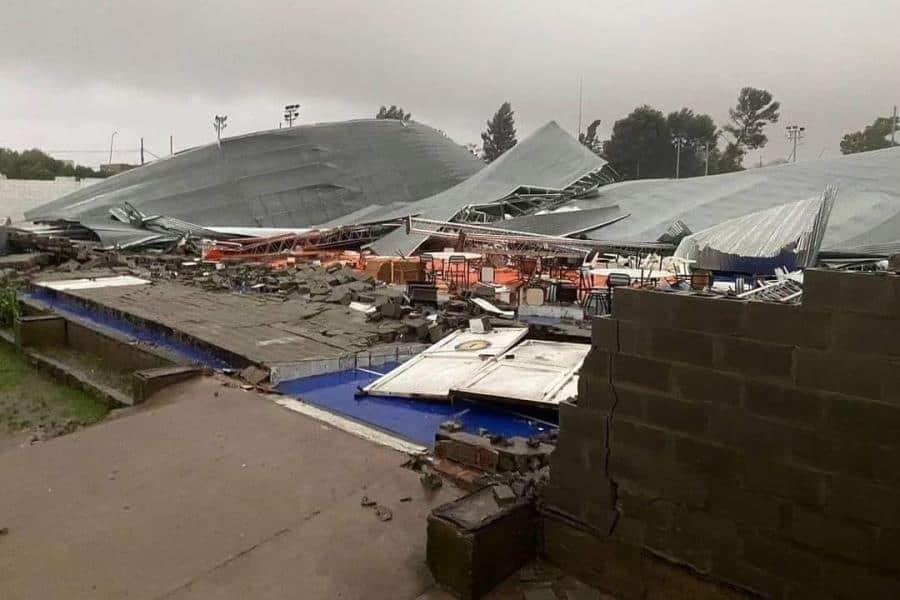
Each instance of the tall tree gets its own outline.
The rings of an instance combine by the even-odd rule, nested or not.
[[[56,159],[37,149],[26,150],[20,153],[11,149],[0,148],[0,173],[11,179],[51,180],[58,176],[74,176],[79,178],[90,177],[101,178],[109,176],[86,167],[73,165]]]
[[[599,155],[602,151],[602,143],[597,136],[597,130],[601,122],[600,118],[592,121],[585,132],[579,134],[579,141],[593,152]]]
[[[728,111],[732,123],[723,128],[735,138],[726,149],[724,156],[728,158],[726,166],[734,170],[740,169],[742,159],[748,150],[763,148],[767,143],[768,139],[763,130],[766,125],[778,122],[779,116],[780,103],[773,100],[772,94],[766,90],[749,87],[743,87],[739,94],[736,106]]]
[[[895,123],[893,117],[878,117],[873,123],[862,130],[844,135],[840,143],[840,149],[843,154],[850,154],[892,147],[890,137],[895,126],[900,127],[900,116]],[[900,146],[900,133],[898,133],[894,143]]]
[[[669,177],[672,173],[670,168],[674,163],[669,126],[663,113],[649,106],[645,105],[635,109],[626,117],[615,122],[611,138],[603,144],[604,154],[615,170],[627,179]]]
[[[667,117],[667,124],[672,138],[678,137],[684,140],[684,144],[681,150],[679,177],[689,177],[701,175],[705,173],[706,152],[708,147],[710,154],[710,173],[717,173],[718,152],[716,146],[717,128],[711,116],[704,114],[695,114],[691,109],[683,108],[678,111],[670,113]]]
[[[404,121],[409,121],[411,118],[411,113],[405,112],[402,108],[392,104],[390,107],[381,106],[376,116],[376,119],[394,119]]]
[[[483,146],[483,157],[487,162],[491,162],[508,150],[515,146],[517,142],[513,111],[508,101],[503,103],[491,119],[486,122],[487,128],[481,135]]]

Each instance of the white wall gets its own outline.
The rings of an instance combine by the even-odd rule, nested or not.
[[[0,223],[4,222],[8,216],[15,222],[23,219],[24,212],[92,184],[103,179],[87,178],[77,181],[72,177],[59,177],[52,181],[7,179],[0,176]]]

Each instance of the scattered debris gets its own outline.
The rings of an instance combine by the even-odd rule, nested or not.
[[[430,490],[436,490],[442,487],[443,481],[439,476],[429,469],[422,472],[420,476],[420,481],[425,489]]]
[[[382,505],[376,505],[374,509],[377,517],[380,521],[390,521],[393,516],[392,511],[388,508]]]
[[[361,506],[366,507],[371,507],[376,505],[377,503],[373,500],[364,495],[361,500]]]

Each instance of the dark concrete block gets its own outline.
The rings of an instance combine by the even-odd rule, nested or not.
[[[461,598],[479,598],[516,570],[534,557],[537,551],[537,523],[536,514],[531,504],[521,501],[499,504],[490,486],[460,499],[436,508],[428,518],[427,563],[436,581],[449,588]]]
[[[787,499],[803,505],[822,507],[825,503],[828,476],[824,473],[796,466],[761,460],[751,457],[745,457],[743,472],[744,487],[747,489]]]
[[[716,361],[718,368],[737,372],[747,376],[755,376],[777,378],[787,380],[791,379],[793,362],[793,347],[785,345],[768,343],[738,338],[717,338],[718,354]]]
[[[780,540],[757,534],[751,534],[743,538],[743,545],[742,558],[750,564],[788,581],[798,582],[811,589],[822,583],[823,577],[822,560],[820,556],[813,552],[794,547]]]
[[[692,330],[730,336],[739,334],[743,325],[745,307],[747,302],[739,300],[733,300],[715,297],[713,298],[697,295],[679,297],[676,317],[672,326],[682,329]]]
[[[41,315],[37,316],[19,316],[14,325],[16,344],[24,348],[33,347],[37,348],[64,347],[67,342],[67,323],[62,317],[55,315]]]
[[[788,532],[789,537],[800,544],[828,555],[835,556],[862,563],[868,561],[875,544],[875,533],[873,529],[860,525],[828,518],[820,513],[798,507],[793,513]]]
[[[617,354],[612,357],[612,367],[613,379],[617,386],[619,382],[627,382],[647,388],[664,391],[669,389],[671,367],[668,363],[624,354]]]
[[[650,332],[651,345],[650,356],[655,358],[673,362],[694,364],[700,366],[711,366],[713,361],[713,337],[710,335],[681,329],[653,328]]]
[[[745,387],[745,406],[749,412],[763,416],[792,421],[802,426],[813,427],[820,425],[824,417],[824,407],[827,401],[822,394],[798,389],[784,385],[773,384],[755,380],[747,380]]]
[[[723,404],[736,406],[740,403],[743,378],[731,373],[698,368],[679,364],[672,369],[673,388],[681,399],[690,401],[717,404]]]
[[[640,420],[645,419],[646,411],[646,398],[651,397],[655,397],[666,398],[661,394],[657,393],[638,386],[622,383],[618,383],[613,391],[611,387],[610,396],[615,403],[614,418],[624,417],[628,417]]]
[[[900,578],[900,528],[893,528],[889,529],[885,528],[879,532],[874,552],[874,562],[877,567],[895,577]]]
[[[840,599],[895,600],[900,597],[900,579],[878,575],[867,568],[840,561],[832,560],[825,560],[823,564],[824,568],[826,589]]]
[[[618,349],[618,321],[607,316],[594,318],[592,322],[592,334],[591,339],[593,347],[605,350],[611,352],[616,352]]]
[[[711,487],[708,508],[710,514],[729,518],[741,526],[761,531],[776,533],[782,530],[785,523],[785,507],[789,505],[789,501],[770,495],[741,488],[730,481],[713,480]]]
[[[828,416],[827,429],[835,436],[871,442],[900,448],[900,406],[836,395],[831,398],[831,405]]]
[[[825,510],[827,516],[841,519],[866,522],[880,527],[900,529],[900,487],[880,485],[859,477],[848,475],[837,475],[832,477]]]
[[[708,475],[697,473],[688,466],[638,449],[630,449],[626,452],[618,452],[614,446],[610,453],[608,467],[610,475],[614,481],[644,490],[656,496],[693,507],[704,507],[709,498],[710,479]]]
[[[645,399],[646,405],[646,420],[650,423],[679,432],[695,434],[703,434],[707,429],[708,418],[705,405],[697,403],[687,402],[667,396],[648,395]]]
[[[653,427],[622,417],[617,417],[612,421],[610,429],[610,442],[616,452],[627,452],[629,448],[638,448],[646,452],[660,455],[665,454],[669,447],[671,435],[665,430]]]
[[[835,392],[874,399],[881,399],[883,395],[883,382],[892,378],[895,374],[897,367],[882,359],[850,354],[840,354],[802,349],[797,352],[797,368],[796,381],[799,386]]]
[[[619,325],[618,330],[618,353],[640,356],[649,356],[651,351],[650,327],[646,322],[632,321],[618,321]]]
[[[137,371],[132,374],[132,393],[134,404],[140,404],[156,393],[168,386],[202,375],[204,369],[199,366],[170,366]]]
[[[741,453],[729,447],[718,445],[703,439],[681,436],[674,436],[674,454],[676,460],[690,466],[694,471],[708,474],[719,480],[732,480],[736,478],[741,466]]]
[[[740,333],[740,337],[781,344],[825,349],[831,340],[832,314],[828,312],[817,312],[800,305],[789,305],[767,302],[748,302],[746,306],[744,322]]]
[[[834,350],[840,352],[900,357],[900,318],[894,317],[888,318],[870,315],[849,313],[834,314],[833,336]]]
[[[890,317],[900,316],[900,277],[884,274],[858,273],[820,269],[811,269],[804,272],[804,286],[803,307],[817,311],[851,312]]]

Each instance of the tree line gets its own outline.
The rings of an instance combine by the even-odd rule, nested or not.
[[[52,180],[58,176],[82,178],[104,178],[108,175],[84,166],[75,165],[55,159],[38,149],[32,149],[21,152],[10,149],[0,147],[0,173],[11,179]]]
[[[674,177],[677,168],[679,178],[744,170],[743,161],[749,152],[765,147],[769,141],[764,129],[780,120],[780,104],[769,91],[752,87],[745,87],[740,90],[735,105],[728,110],[728,122],[719,127],[710,115],[697,113],[686,107],[668,114],[648,105],[639,106],[625,117],[615,122],[609,139],[603,141],[597,136],[601,119],[593,120],[578,138],[582,144],[608,161],[623,178],[634,179]],[[466,144],[468,149],[489,163],[517,144],[513,109],[508,101],[503,103],[490,120],[481,135],[482,145],[480,149],[474,144]],[[895,124],[891,117],[880,117],[862,131],[846,134],[840,142],[841,153],[847,154],[891,147],[890,133]],[[411,114],[393,105],[379,110],[376,118],[398,118],[409,121]]]

